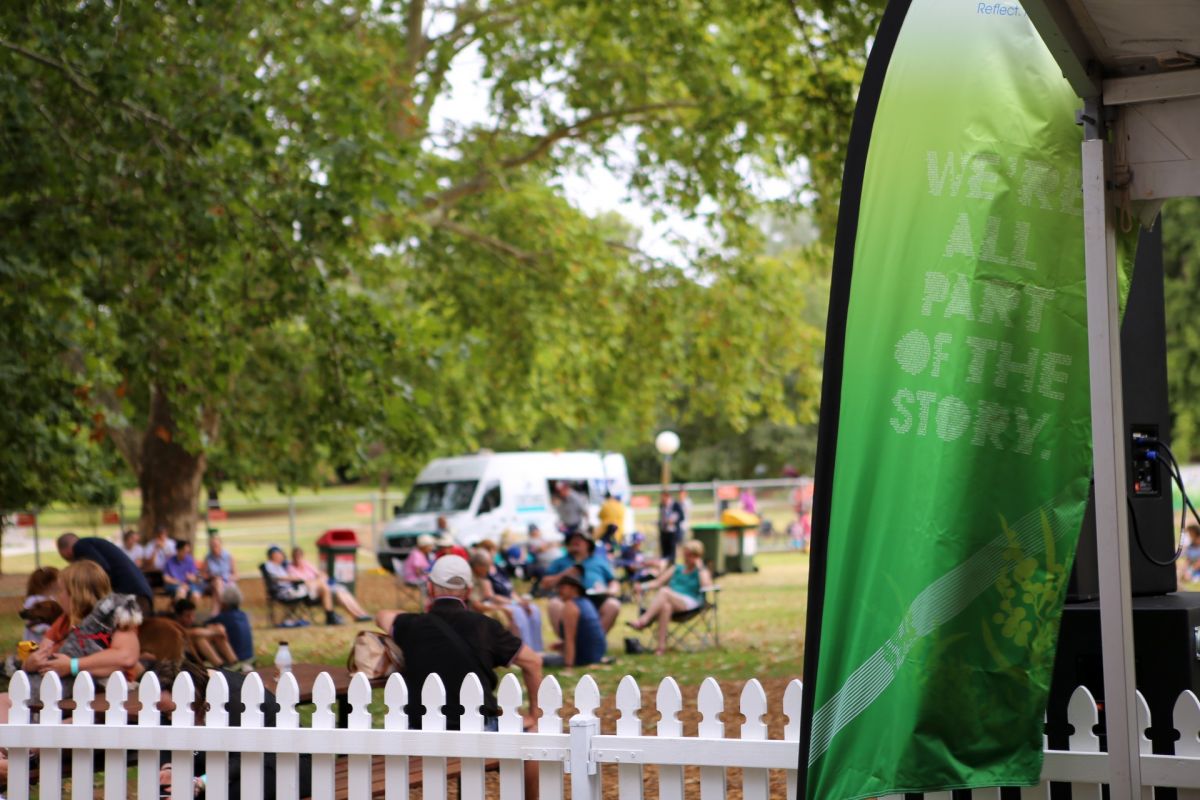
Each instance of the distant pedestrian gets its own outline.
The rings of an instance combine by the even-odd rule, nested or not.
[[[683,507],[678,501],[673,499],[669,492],[663,492],[660,499],[658,526],[660,537],[660,555],[669,565],[676,561],[676,550],[683,537],[685,514]]]
[[[555,488],[555,506],[564,536],[576,532],[588,532],[590,528],[588,516],[588,500],[586,496],[572,488],[570,484],[565,481],[559,481]]]
[[[610,552],[616,552],[623,543],[626,511],[624,503],[607,491],[604,500],[599,509],[599,528],[601,535],[601,540]]]

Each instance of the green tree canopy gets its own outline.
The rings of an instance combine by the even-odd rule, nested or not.
[[[783,205],[814,192],[821,231],[829,226],[856,83],[880,2],[815,0],[652,4],[629,1],[517,0],[495,3],[350,0],[306,4],[255,0],[234,4],[25,3],[0,10],[0,97],[6,112],[0,132],[0,254],[6,307],[20,302],[26,313],[3,334],[28,357],[3,367],[30,390],[0,421],[28,437],[30,454],[1,482],[6,506],[81,482],[91,440],[113,446],[143,490],[143,531],[162,523],[190,536],[200,487],[210,462],[235,481],[312,482],[321,464],[374,464],[403,470],[431,454],[493,442],[621,445],[673,417],[715,416],[739,431],[758,419],[792,420],[813,399],[815,334],[787,315],[798,291],[797,272],[768,256],[753,220],[763,207],[753,188],[763,177],[809,174]],[[589,218],[570,205],[561,188],[563,177],[593,163],[620,164],[632,192],[653,207],[703,219],[714,235],[689,263],[664,264],[640,252],[635,234],[617,220]],[[475,58],[488,101],[484,121],[455,118],[443,101],[453,67]]]

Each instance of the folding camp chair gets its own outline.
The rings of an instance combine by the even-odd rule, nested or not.
[[[287,591],[289,587],[303,582],[301,581],[289,582],[274,578],[267,572],[265,563],[259,565],[260,572],[264,580],[268,619],[273,627],[290,627],[312,623],[312,608],[320,604],[320,600],[310,595],[294,596]],[[277,622],[277,612],[280,617]]]
[[[721,587],[715,585],[704,592],[704,601],[697,608],[672,614],[671,621],[667,631],[667,648],[689,652],[694,652],[719,645],[718,595]],[[645,629],[642,645],[651,652],[657,645],[656,638],[657,624],[652,624]]]

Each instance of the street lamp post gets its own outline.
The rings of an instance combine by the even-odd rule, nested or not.
[[[662,472],[661,477],[662,489],[664,493],[669,491],[671,457],[680,449],[680,437],[672,431],[667,430],[659,433],[655,439],[655,448],[663,457]]]

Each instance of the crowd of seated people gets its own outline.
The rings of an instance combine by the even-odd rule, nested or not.
[[[382,612],[375,619],[403,645],[433,634],[427,625],[413,621],[439,611],[439,619],[459,632],[437,634],[454,645],[449,652],[459,671],[489,672],[475,663],[492,668],[511,663],[521,667],[534,693],[542,665],[574,668],[608,661],[607,638],[624,601],[623,580],[654,594],[631,626],[640,630],[659,623],[659,653],[665,648],[665,632],[672,613],[697,607],[711,583],[699,542],[686,543],[681,564],[659,562],[642,553],[643,535],[607,528],[605,540],[598,543],[585,523],[566,528],[562,544],[552,543],[533,525],[524,541],[507,532],[499,544],[484,539],[468,551],[444,528],[437,536],[424,535],[397,573],[397,580],[419,588],[427,603],[418,613]],[[127,531],[120,546],[99,538],[63,534],[57,548],[69,565],[63,570],[45,567],[30,574],[21,614],[25,622],[24,640],[40,644],[20,665],[37,682],[50,670],[64,679],[68,696],[74,676],[86,669],[100,685],[117,670],[136,681],[147,669],[157,672],[166,688],[180,670],[193,672],[207,664],[234,672],[250,672],[255,654],[250,619],[242,609],[236,564],[219,537],[211,536],[208,556],[198,563],[188,541],[173,541],[161,527],[145,545]],[[340,603],[358,622],[372,619],[348,587],[338,584],[295,547],[289,560],[281,547],[271,546],[261,570],[283,592],[312,600],[324,609],[328,625],[343,623],[334,606]],[[173,600],[171,614],[153,616],[153,595],[146,574],[159,573]],[[0,695],[0,722],[6,721],[11,707],[8,695]],[[415,664],[412,676],[448,654]],[[178,641],[183,663],[163,642]],[[212,613],[200,615],[198,605],[210,597]],[[483,683],[489,693],[496,687],[494,675]],[[552,636],[544,640],[544,616]],[[531,592],[536,586],[544,595],[539,601]],[[0,757],[0,775],[8,764]]]

